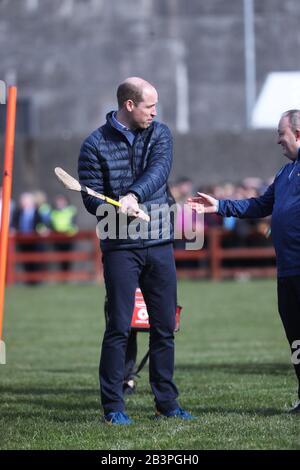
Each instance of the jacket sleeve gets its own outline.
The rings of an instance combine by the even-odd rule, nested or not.
[[[274,183],[272,183],[267,189],[263,195],[259,197],[240,200],[220,200],[219,205],[218,214],[228,217],[230,216],[240,218],[262,218],[272,214],[274,202]]]
[[[173,145],[171,133],[167,126],[161,125],[162,129],[150,151],[146,168],[141,177],[140,177],[132,184],[128,190],[128,192],[132,192],[136,194],[140,203],[147,201],[147,199],[157,191],[167,182],[171,169],[172,163]]]
[[[80,152],[78,163],[78,171],[79,181],[81,185],[87,186],[95,191],[103,194],[103,180],[100,162],[97,156],[97,150],[90,136],[83,143],[81,147]],[[83,192],[81,192],[83,202],[88,212],[96,216],[97,208],[105,202],[98,199]]]

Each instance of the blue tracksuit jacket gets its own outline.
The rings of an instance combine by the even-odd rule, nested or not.
[[[295,163],[288,163],[278,172],[273,182],[267,189],[263,195],[259,197],[241,200],[220,200],[218,213],[223,216],[232,216],[242,218],[261,218],[272,214],[272,237],[276,253],[277,263],[278,277],[300,276],[300,163],[299,156]]]

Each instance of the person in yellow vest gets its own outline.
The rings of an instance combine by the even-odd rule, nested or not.
[[[51,211],[52,211],[51,205],[48,202],[46,193],[40,190],[33,191],[33,194],[38,213],[39,217],[39,222],[36,227],[36,231],[42,236],[46,236],[49,234],[50,228]]]
[[[51,212],[50,221],[50,226],[53,231],[61,234],[65,234],[70,236],[75,235],[78,231],[78,227],[76,224],[76,220],[77,210],[75,206],[71,205],[65,196],[61,195],[56,195],[54,202],[54,206]],[[72,239],[61,242],[56,242],[55,247],[58,251],[65,252],[72,251],[74,244],[73,240]],[[62,271],[69,271],[71,267],[71,261],[62,261],[60,264]]]

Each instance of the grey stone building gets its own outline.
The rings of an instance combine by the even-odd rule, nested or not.
[[[52,176],[52,169],[57,163],[75,174],[80,140],[102,123],[107,111],[116,107],[115,90],[119,82],[131,75],[143,76],[155,85],[159,92],[159,117],[169,125],[175,136],[175,158],[172,177],[189,176],[197,180],[197,184],[230,179],[234,181],[249,175],[271,176],[284,161],[274,145],[276,135],[270,131],[246,130],[245,77],[244,0],[0,0],[0,79],[17,84],[19,100],[15,166],[15,194],[23,189],[43,186],[49,192],[58,191]],[[256,85],[259,91],[268,73],[276,70],[291,71],[298,70],[300,65],[300,0],[254,0],[255,17]],[[0,129],[4,128],[3,109],[2,105]]]

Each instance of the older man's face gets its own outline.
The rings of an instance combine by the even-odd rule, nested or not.
[[[281,145],[284,155],[291,160],[295,160],[297,158],[299,146],[299,140],[297,140],[296,134],[292,130],[289,123],[288,117],[284,117],[280,119],[278,127],[278,139],[277,144]]]

